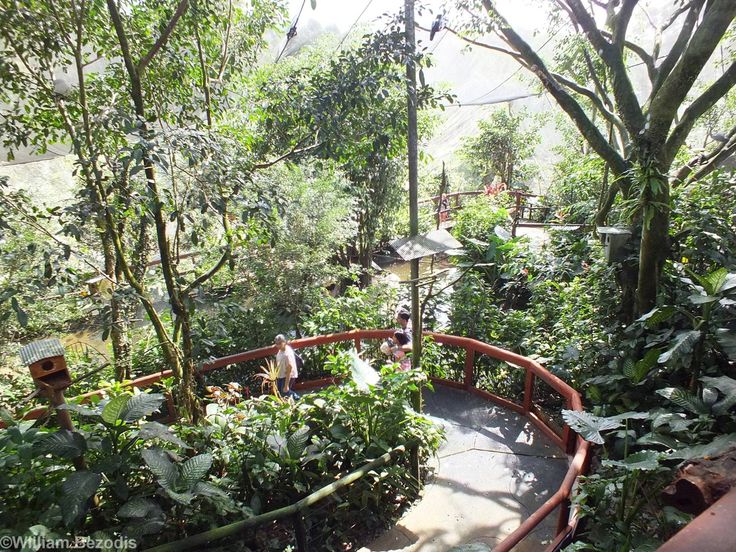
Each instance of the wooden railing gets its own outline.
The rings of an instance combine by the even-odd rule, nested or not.
[[[436,217],[441,222],[449,220],[454,212],[463,208],[463,198],[468,197],[473,197],[485,193],[482,191],[465,191],[461,192],[454,192],[446,194],[443,196],[434,196],[419,202],[419,207],[432,207]],[[446,206],[440,206],[440,202],[445,199]]]
[[[547,418],[534,400],[534,391],[538,382],[543,382],[563,399],[565,408],[573,410],[583,410],[580,394],[566,383],[549,372],[536,361],[480,341],[469,338],[424,331],[425,336],[431,337],[436,343],[463,349],[465,353],[462,381],[439,378],[431,378],[435,383],[459,389],[486,399],[525,416],[557,446],[571,457],[568,469],[561,485],[551,497],[513,532],[494,548],[494,552],[505,552],[510,550],[530,533],[555,510],[559,508],[556,535],[547,551],[557,550],[574,530],[577,523],[577,516],[574,511],[571,516],[569,499],[576,479],[587,470],[591,444],[582,439],[565,425],[561,429]],[[478,388],[474,385],[475,363],[482,354],[525,371],[523,393],[521,397],[502,397]],[[293,340],[290,344],[297,350],[334,343],[351,342],[358,351],[362,350],[364,340],[382,340],[392,335],[393,330],[354,330],[345,332]],[[199,370],[202,375],[219,368],[267,357],[276,354],[276,345],[265,347],[204,362]],[[129,385],[137,387],[147,387],[173,374],[168,370],[135,379]],[[297,390],[323,386],[334,382],[331,378],[303,382],[293,386]],[[87,398],[102,391],[96,391],[80,397]],[[42,414],[47,409],[39,409]]]

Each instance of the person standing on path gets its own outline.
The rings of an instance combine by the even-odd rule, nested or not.
[[[298,376],[298,371],[295,353],[293,349],[288,343],[288,341],[282,333],[276,336],[274,341],[277,347],[276,362],[278,368],[277,387],[279,394],[284,397],[290,397],[296,400],[300,398],[298,394],[291,389],[291,384]]]

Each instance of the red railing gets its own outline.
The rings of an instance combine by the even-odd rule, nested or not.
[[[494,552],[507,552],[522,540],[554,510],[559,508],[556,537],[548,547],[548,551],[556,550],[561,542],[567,539],[577,524],[577,514],[571,514],[569,499],[575,480],[587,470],[591,445],[578,436],[565,425],[561,431],[548,422],[541,410],[534,403],[534,391],[537,380],[541,380],[564,399],[566,408],[573,410],[582,410],[581,394],[533,360],[503,349],[469,338],[430,332],[424,332],[437,343],[465,350],[463,381],[457,381],[432,377],[433,382],[466,391],[491,401],[525,416],[557,446],[573,457],[562,483],[557,491],[513,532],[494,548]],[[523,395],[520,401],[496,395],[478,388],[474,385],[475,361],[480,355],[485,355],[526,371]],[[392,335],[393,330],[354,330],[345,332],[293,340],[290,344],[296,349],[352,341],[357,351],[361,350],[363,340],[382,340]],[[226,366],[268,357],[277,353],[274,345],[212,360],[204,363],[199,371],[203,374]],[[170,370],[145,376],[132,381],[129,385],[136,387],[146,387],[172,375]],[[334,382],[332,378],[303,382],[293,386],[297,390],[323,386]],[[48,409],[42,408],[30,413],[27,417],[36,418]],[[102,392],[96,391],[80,396],[84,399]]]
[[[570,515],[569,499],[575,479],[587,470],[590,450],[590,445],[565,426],[560,434],[548,421],[534,402],[533,397],[536,379],[543,381],[564,399],[566,408],[574,410],[583,410],[580,394],[560,379],[550,373],[535,361],[503,349],[469,338],[429,332],[424,333],[438,343],[465,349],[465,362],[462,382],[439,378],[430,378],[436,383],[464,390],[494,402],[527,417],[557,446],[572,457],[567,473],[559,489],[512,533],[494,548],[494,552],[504,552],[510,550],[523,539],[552,512],[559,507],[556,537],[547,550],[555,550],[573,531],[577,522],[577,515]],[[485,355],[525,370],[525,385],[521,402],[498,396],[473,386],[476,356]],[[356,350],[361,351],[363,340],[382,340],[392,335],[393,330],[353,330],[347,332],[293,340],[290,345],[297,349],[348,341],[353,341]],[[201,371],[205,373],[226,366],[267,357],[276,353],[276,346],[270,346],[209,361],[203,365]],[[319,386],[332,382],[329,378],[295,385],[296,389]]]

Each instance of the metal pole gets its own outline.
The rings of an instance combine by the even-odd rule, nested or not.
[[[410,236],[418,236],[418,141],[417,118],[416,70],[414,61],[415,45],[414,18],[414,0],[405,0],[406,39],[407,108],[407,117],[408,129],[407,134],[408,156],[409,196],[410,222]],[[419,277],[419,258],[411,260],[411,289],[412,349],[412,366],[415,370],[420,367],[421,355],[422,327],[418,283]],[[418,484],[421,484],[418,450],[414,448],[411,455],[412,472]],[[411,399],[413,408],[418,412],[422,411],[421,388],[412,392]]]

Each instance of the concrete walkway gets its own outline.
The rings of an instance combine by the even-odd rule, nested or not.
[[[426,486],[420,499],[394,527],[359,552],[417,551],[426,552],[480,552],[490,550],[542,504],[559,488],[568,466],[567,457],[550,442],[523,417],[458,390],[435,385],[435,393],[425,393],[425,412],[446,428],[446,440],[434,461],[434,476]],[[526,552],[539,550],[553,538],[557,518],[553,513],[515,549]]]

